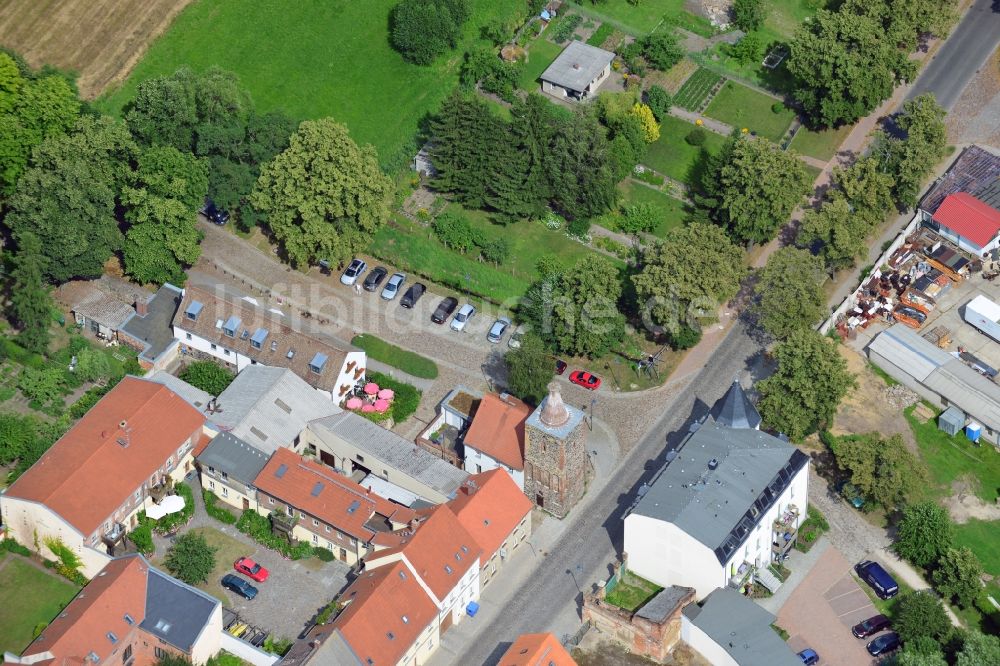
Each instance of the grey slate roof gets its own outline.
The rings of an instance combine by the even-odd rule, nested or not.
[[[151,634],[184,651],[189,651],[205,628],[211,615],[220,604],[216,599],[161,572],[154,567],[150,567],[148,572],[145,616],[140,626]]]
[[[279,446],[291,446],[309,421],[340,412],[338,405],[317,391],[290,369],[252,364],[243,370],[219,397],[217,403],[221,410],[206,416],[220,430],[227,431],[269,454]]]
[[[938,348],[911,329],[901,324],[896,324],[875,337],[869,345],[869,353],[875,352],[931,390],[935,392],[976,420],[994,431],[1000,431],[1000,387],[968,366],[961,360]]]
[[[775,620],[775,616],[738,592],[729,588],[718,588],[709,594],[700,605],[690,604],[682,612],[688,620],[702,631],[731,656],[739,666],[802,666],[802,661],[770,626]]]
[[[180,289],[166,282],[147,303],[147,314],[141,317],[137,314],[127,321],[120,332],[142,344],[145,350],[140,355],[147,360],[153,362],[170,347],[176,343],[172,327],[172,321],[182,299],[182,293]]]
[[[198,462],[204,467],[212,467],[219,471],[224,472],[230,477],[248,486],[252,486],[254,481],[265,466],[270,456],[266,453],[230,433],[222,432],[213,438],[198,457]]]
[[[732,428],[753,429],[758,428],[761,422],[761,417],[748,397],[737,379],[723,397],[713,407],[711,414],[715,421],[720,425]]]
[[[459,488],[469,475],[411,442],[355,413],[348,411],[343,411],[338,414],[313,421],[309,424],[310,429],[322,440],[326,439],[332,434],[364,451],[384,464],[409,476],[449,498],[455,497]]]
[[[212,397],[210,394],[163,370],[157,370],[146,376],[145,379],[161,384],[167,387],[191,405],[200,411],[204,411]]]
[[[661,591],[637,611],[636,615],[645,619],[658,623],[664,622],[686,598],[693,597],[695,591],[693,588],[671,585]]]
[[[935,213],[942,202],[948,195],[961,192],[965,192],[978,197],[978,192],[983,192],[984,196],[990,197],[990,188],[1000,177],[1000,157],[978,146],[973,145],[964,149],[941,178],[937,181],[920,202],[919,208],[931,214]],[[997,204],[989,203],[995,208]]]
[[[583,92],[592,81],[599,76],[603,69],[609,65],[615,54],[579,41],[572,41],[542,74],[541,79],[570,90]]]
[[[790,444],[760,431],[722,427],[709,418],[682,443],[675,457],[664,465],[654,478],[648,490],[636,503],[631,512],[672,523],[714,551],[721,564],[727,562],[730,556],[749,536],[756,521],[754,516],[764,513],[774,502],[798,471],[807,464],[808,458]]]
[[[983,186],[973,193],[976,198],[997,210],[1000,210],[1000,175],[997,178]]]

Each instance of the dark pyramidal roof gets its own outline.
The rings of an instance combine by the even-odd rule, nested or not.
[[[736,429],[757,429],[761,422],[761,417],[743,390],[738,379],[734,379],[733,384],[724,396],[716,403],[711,412],[713,418],[719,425]]]

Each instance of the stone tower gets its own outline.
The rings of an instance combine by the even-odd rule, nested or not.
[[[584,495],[587,466],[586,431],[583,411],[567,406],[562,400],[558,383],[548,384],[549,394],[525,422],[525,468],[524,493],[539,507],[560,518],[564,517]]]

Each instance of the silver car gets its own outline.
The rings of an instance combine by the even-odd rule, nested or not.
[[[365,261],[358,259],[354,259],[343,273],[340,279],[341,283],[348,286],[354,285],[362,274],[367,270],[367,265]]]
[[[463,331],[467,323],[474,315],[476,311],[474,305],[468,304],[463,305],[453,319],[450,325],[451,329],[459,332]]]
[[[406,277],[403,273],[394,273],[389,279],[381,292],[381,298],[385,300],[392,300],[400,293],[402,285],[404,284]]]
[[[500,342],[504,334],[511,323],[510,319],[503,317],[499,317],[491,327],[487,335],[488,341],[495,344]]]

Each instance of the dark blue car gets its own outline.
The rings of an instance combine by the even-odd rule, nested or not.
[[[253,600],[258,595],[258,589],[247,581],[233,574],[228,574],[223,577],[221,582],[224,587],[249,600]]]
[[[880,636],[867,644],[867,650],[873,656],[880,656],[896,650],[900,645],[899,634],[892,632]]]

